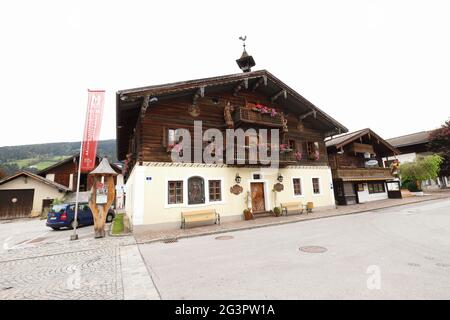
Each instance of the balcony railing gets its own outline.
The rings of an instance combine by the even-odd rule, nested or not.
[[[389,179],[394,178],[391,172],[391,168],[340,168],[332,170],[333,178],[338,178],[346,180],[356,179],[365,179],[365,178],[374,180],[375,179]]]
[[[236,125],[243,123],[254,124],[271,127],[283,127],[283,123],[281,114],[279,113],[273,115],[256,111],[250,108],[244,107],[236,107],[236,108],[233,114],[233,120]]]

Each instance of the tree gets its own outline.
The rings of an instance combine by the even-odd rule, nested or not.
[[[412,182],[416,185],[417,190],[421,190],[420,183],[425,180],[430,179],[434,179],[438,177],[440,169],[441,163],[443,162],[443,158],[439,155],[435,154],[431,155],[417,158],[415,162],[408,162],[400,165],[400,175],[402,179],[402,185],[407,185]]]
[[[433,152],[439,154],[443,159],[441,166],[439,175],[444,176],[450,176],[450,120],[447,120],[444,125],[430,133],[429,149]]]

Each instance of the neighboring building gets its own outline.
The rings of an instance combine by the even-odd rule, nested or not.
[[[74,155],[40,171],[37,174],[47,179],[55,182],[68,188],[72,191],[76,191],[77,185],[78,170],[79,164],[78,166],[79,155]],[[123,180],[122,169],[113,163],[110,163],[111,167],[119,174],[115,177],[116,191],[116,208],[123,208],[123,191],[121,187],[123,184]],[[80,175],[80,192],[89,192],[93,183],[93,178],[89,174],[89,172],[82,172]],[[97,156],[94,169],[100,162],[102,157]],[[74,197],[70,196],[70,200]],[[88,196],[84,196],[84,200]]]
[[[53,200],[62,198],[72,190],[67,187],[29,172],[21,171],[0,181],[0,219],[7,219],[39,216],[49,207]]]
[[[250,206],[255,214],[269,212],[282,201],[313,202],[316,207],[335,206],[335,201],[332,186],[331,174],[328,164],[324,138],[339,132],[347,132],[346,128],[267,71],[263,70],[253,72],[244,67],[244,73],[118,91],[116,100],[117,150],[118,160],[125,160],[126,200],[126,211],[134,225],[153,224],[155,228],[180,228],[181,211],[200,209],[215,209],[221,216],[222,220],[242,219],[243,210]],[[197,163],[172,163],[171,150],[180,144],[175,138],[175,129],[186,128],[194,136],[194,121],[202,121],[203,131],[212,128],[218,128],[225,138],[225,129],[266,129],[275,128],[280,130],[280,142],[284,147],[279,156],[279,169],[270,169],[263,165],[249,165],[247,155],[244,164],[229,164],[229,160],[239,160],[235,148],[231,159],[224,156],[224,162],[215,164]],[[281,179],[284,190],[275,193],[274,188]],[[261,105],[272,114],[260,113]],[[197,147],[202,151],[212,140]],[[244,53],[242,59],[252,58]],[[244,147],[250,147],[247,138]]]
[[[392,161],[396,158],[400,163],[410,162],[414,162],[418,156],[425,156],[433,154],[429,149],[430,133],[433,131],[424,131],[410,134],[393,138],[387,140],[390,144],[397,148],[401,153],[400,155],[392,157],[388,157],[384,159],[386,166],[389,166]],[[430,190],[448,187],[450,187],[450,177],[442,176],[433,180],[429,179],[425,181],[422,181],[422,189],[426,190]]]
[[[391,155],[398,155],[399,151],[371,130],[369,129],[361,130],[334,137],[326,141],[329,163],[332,173],[335,196],[337,203],[341,205],[361,203],[376,200],[401,197],[399,183],[394,176],[391,168],[383,168],[382,158]]]

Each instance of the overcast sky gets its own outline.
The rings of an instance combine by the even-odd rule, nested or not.
[[[235,62],[242,50],[238,36],[247,35],[247,50],[255,58],[256,66],[253,70],[266,69],[351,130],[369,127],[385,138],[435,128],[450,117],[450,8],[449,1],[317,1],[129,1],[16,1],[1,1],[0,8],[0,61],[1,109],[0,146],[81,140],[84,123],[88,89],[106,89],[106,100],[101,139],[115,138],[115,91],[122,89],[240,72]]]

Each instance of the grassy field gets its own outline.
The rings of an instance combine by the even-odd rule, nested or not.
[[[22,159],[12,162],[6,163],[9,164],[13,164],[16,163],[20,170],[21,169],[27,168],[31,166],[35,167],[39,170],[45,169],[46,168],[68,157],[69,156],[53,156],[55,157],[43,158],[44,159],[34,158]]]

